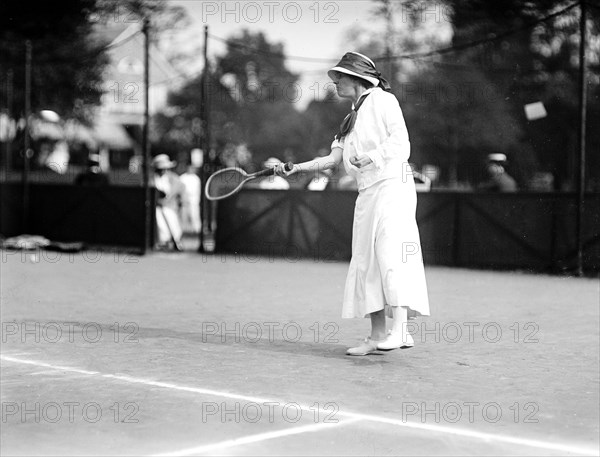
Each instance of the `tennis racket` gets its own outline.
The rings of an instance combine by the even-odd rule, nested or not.
[[[207,199],[212,201],[224,199],[233,195],[239,191],[248,182],[261,177],[270,176],[275,173],[275,168],[269,168],[250,174],[246,173],[243,169],[236,167],[230,167],[218,171],[212,174],[208,179],[205,188],[205,195]],[[293,167],[293,162],[287,162],[284,167],[286,171],[291,171]]]
[[[176,251],[183,251],[183,249],[181,245],[176,239],[173,232],[172,228],[167,217],[164,212],[163,207],[159,205],[159,206],[156,207],[160,210],[160,213],[168,229],[171,240]]]

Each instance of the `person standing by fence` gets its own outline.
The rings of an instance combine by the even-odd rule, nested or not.
[[[185,204],[185,188],[179,177],[172,169],[176,166],[175,162],[170,160],[169,156],[165,154],[159,154],[153,160],[154,176],[153,183],[158,192],[156,215],[157,236],[158,240],[157,248],[163,249],[170,248],[179,249],[179,244],[182,237],[182,230],[179,215],[180,208]]]
[[[201,216],[200,212],[201,190],[201,181],[198,175],[198,169],[190,164],[185,173],[180,174],[180,179],[184,186],[186,197],[181,208],[181,219],[183,232],[198,235],[201,230]]]
[[[506,171],[506,167],[507,159],[505,155],[500,153],[488,154],[486,170],[488,174],[488,180],[479,185],[479,190],[494,192],[515,192],[518,190],[518,186],[516,182]]]

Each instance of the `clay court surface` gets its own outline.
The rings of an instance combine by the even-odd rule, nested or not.
[[[342,320],[340,304],[347,264],[293,259],[156,252],[142,257],[111,252],[58,253],[2,251],[1,275],[2,323],[2,455],[599,455],[599,279],[427,267],[432,316],[412,321],[409,328],[415,340],[415,348],[352,358],[344,351],[369,333],[369,323],[366,319]]]

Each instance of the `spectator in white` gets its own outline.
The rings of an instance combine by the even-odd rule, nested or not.
[[[63,175],[67,173],[70,159],[70,154],[68,145],[66,141],[60,140],[55,143],[53,148],[48,157],[45,165],[53,170],[58,173]]]
[[[306,187],[307,190],[316,191],[322,191],[326,189],[329,183],[332,172],[331,169],[324,169],[316,172],[309,182]]]
[[[178,175],[172,169],[176,166],[176,162],[170,160],[169,156],[165,154],[159,154],[153,160],[154,176],[153,183],[158,192],[156,212],[157,236],[158,239],[157,248],[161,249],[170,248],[177,249],[182,237],[182,230],[178,215],[181,207],[184,203],[185,197],[185,188]]]
[[[184,233],[199,234],[201,230],[200,202],[201,198],[201,181],[198,175],[198,169],[191,164],[184,173],[180,175],[180,179],[184,186],[186,199],[185,197],[181,210],[182,229]]]
[[[259,181],[258,187],[262,189],[279,190],[286,190],[290,188],[289,182],[284,178],[280,176],[276,175],[271,175],[273,176],[266,177]],[[263,168],[274,168],[283,162],[275,157],[269,157],[263,164]]]
[[[507,161],[506,155],[499,153],[488,154],[487,170],[489,177],[489,179],[479,185],[479,189],[483,191],[498,192],[515,192],[518,190],[518,186],[515,180],[506,172],[505,168]]]

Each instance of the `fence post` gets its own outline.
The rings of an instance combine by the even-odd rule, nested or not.
[[[452,262],[453,266],[460,266],[460,235],[461,229],[460,224],[461,212],[462,196],[456,192],[453,196],[454,206],[454,214],[453,235],[453,239]]]

